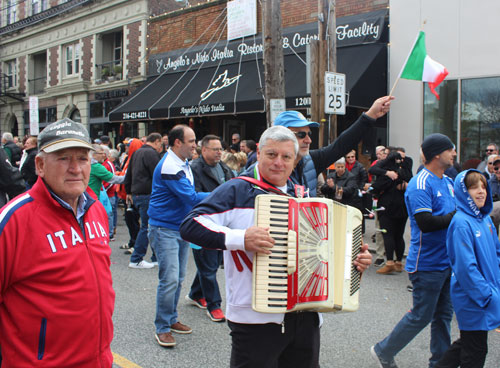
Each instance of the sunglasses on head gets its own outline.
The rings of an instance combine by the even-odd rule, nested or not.
[[[302,139],[306,137],[307,134],[310,137],[312,137],[312,133],[311,131],[307,132],[303,131],[298,131],[300,132],[294,132],[297,138]]]

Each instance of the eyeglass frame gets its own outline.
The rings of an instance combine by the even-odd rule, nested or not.
[[[312,131],[304,132],[306,131],[297,131],[299,132],[294,132],[294,133],[298,139],[302,139],[306,138],[306,134],[307,136],[308,134],[309,138],[312,138]]]

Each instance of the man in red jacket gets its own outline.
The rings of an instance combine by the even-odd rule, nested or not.
[[[39,178],[31,190],[16,197],[0,210],[0,327],[0,344],[3,361],[1,367],[111,367],[113,359],[110,348],[113,332],[112,316],[115,296],[110,269],[110,250],[107,214],[93,192],[87,190],[90,171],[90,139],[85,127],[66,118],[47,126],[38,137],[39,153],[36,157],[35,162]]]

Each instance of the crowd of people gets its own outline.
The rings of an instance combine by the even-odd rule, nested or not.
[[[228,320],[232,341],[230,367],[319,367],[321,316],[315,312],[276,314],[259,313],[252,309],[252,259],[256,253],[270,254],[275,241],[266,228],[254,226],[254,197],[265,192],[300,198],[322,196],[359,209],[367,220],[374,219],[376,250],[373,258],[366,243],[352,263],[361,273],[373,263],[379,276],[408,271],[414,305],[388,336],[370,349],[379,367],[397,367],[394,357],[428,324],[432,325],[429,367],[483,367],[487,351],[487,331],[500,326],[500,244],[497,233],[496,200],[500,205],[500,157],[496,144],[488,144],[487,156],[477,169],[461,170],[456,161],[455,145],[442,133],[426,136],[421,147],[421,166],[413,177],[413,161],[402,147],[376,147],[374,162],[360,161],[354,149],[374,122],[388,112],[393,97],[381,97],[330,145],[311,151],[311,128],[320,126],[296,111],[282,112],[259,139],[259,143],[233,133],[230,145],[214,134],[198,139],[189,125],[176,125],[167,134],[153,133],[141,138],[127,138],[113,148],[107,135],[92,141],[83,125],[65,118],[48,126],[36,137],[26,137],[21,145],[9,132],[2,135],[0,194],[5,205],[0,214],[0,323],[0,351],[7,366],[13,362],[34,366],[36,360],[48,359],[48,365],[111,366],[112,315],[114,299],[109,268],[110,242],[116,240],[117,220],[121,205],[130,240],[119,247],[130,256],[129,267],[135,269],[159,268],[154,337],[160,346],[175,347],[175,334],[190,334],[193,328],[182,322],[177,309],[190,249],[198,271],[184,300],[203,310],[214,323]],[[225,314],[216,274],[223,263],[227,287]],[[454,310],[460,327],[460,338],[451,345],[450,324]],[[410,218],[411,238],[405,265],[405,228]],[[20,227],[28,219],[33,222],[32,241]],[[26,338],[13,338],[11,331],[24,325]],[[76,317],[77,313],[102,317],[90,323]],[[19,258],[29,261],[29,267],[17,268]],[[68,348],[67,344],[76,334],[79,342]],[[74,290],[70,296],[59,297],[66,290]],[[65,330],[60,334],[47,334],[49,330]],[[29,353],[36,344],[39,354]],[[150,246],[151,260],[145,260]],[[90,253],[83,255],[85,244]],[[100,330],[99,341],[93,341]]]

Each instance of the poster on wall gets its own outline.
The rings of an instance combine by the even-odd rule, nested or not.
[[[39,113],[38,108],[39,104],[38,97],[36,96],[30,96],[29,99],[29,111],[30,123],[30,135],[35,136],[39,135]]]
[[[256,0],[234,0],[227,3],[227,24],[228,40],[232,40],[248,36],[255,35],[257,32],[257,13]]]

